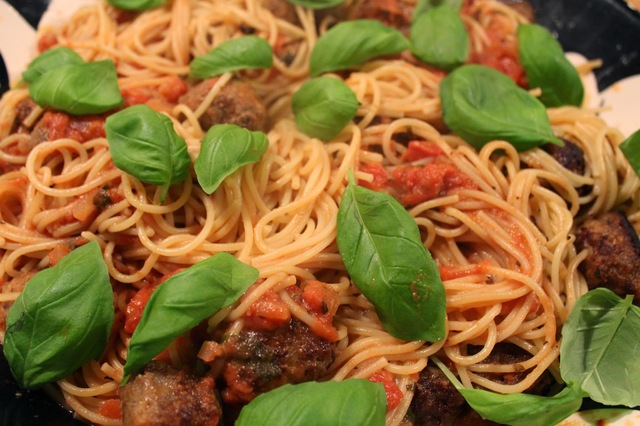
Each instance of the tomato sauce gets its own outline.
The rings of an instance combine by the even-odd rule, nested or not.
[[[381,383],[384,387],[386,393],[387,401],[387,412],[391,411],[397,407],[400,403],[403,397],[402,391],[400,389],[395,383],[393,374],[385,370],[379,370],[371,376],[369,378],[370,381],[376,383]]]
[[[69,138],[77,141],[82,142],[97,138],[102,138],[106,136],[104,128],[105,119],[105,115],[94,115],[74,116],[58,111],[46,111],[37,126],[40,127],[46,131],[45,140],[55,140],[63,138]]]

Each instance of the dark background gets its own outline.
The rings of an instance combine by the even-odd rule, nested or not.
[[[596,71],[596,77],[601,90],[624,77],[640,73],[640,14],[629,9],[622,0],[530,0],[536,11],[536,19],[538,23],[548,28],[558,39],[566,51],[576,51],[591,59],[602,58],[603,66]],[[12,379],[6,361],[0,349],[0,425],[13,426],[63,426],[82,425],[42,391],[30,392],[21,391]],[[49,0],[6,0],[18,10],[32,26],[36,27],[41,15],[49,4]],[[0,79],[3,88],[8,86],[7,74],[0,55]]]

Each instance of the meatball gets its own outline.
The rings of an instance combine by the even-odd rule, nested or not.
[[[299,21],[295,7],[293,4],[286,0],[263,0],[262,3],[263,7],[271,12],[273,16],[279,19],[286,21],[295,25],[299,25]]]
[[[629,294],[634,296],[634,304],[640,305],[640,241],[636,232],[624,212],[614,211],[605,214],[597,218],[590,218],[577,228],[575,245],[578,251],[588,250],[587,258],[580,264],[579,269],[584,275],[589,288],[604,287],[609,289],[621,297],[624,297]]]
[[[238,80],[232,80],[223,86],[210,105],[199,118],[199,122],[204,131],[216,124],[234,124],[252,130],[265,130],[266,120],[266,108],[253,88],[248,83]],[[199,107],[216,82],[216,78],[205,80],[191,87],[180,99],[180,103],[187,105],[190,109],[195,110]]]
[[[256,330],[245,330],[228,338],[221,346],[222,357],[225,361],[222,368],[222,376],[227,385],[222,392],[222,399],[228,403],[243,403],[251,401],[257,395],[288,383],[298,383],[320,379],[325,376],[334,358],[334,345],[313,333],[307,325],[295,319],[291,319],[288,323],[272,331]]]
[[[166,363],[152,362],[146,369],[123,387],[120,391],[123,421],[124,426],[153,426],[168,425],[201,426],[215,426],[219,424],[222,412],[220,404],[216,396],[215,381],[211,376],[198,377],[184,371],[175,369]]]

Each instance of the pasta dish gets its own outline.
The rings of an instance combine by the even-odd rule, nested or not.
[[[639,305],[640,227],[640,180],[620,146],[626,138],[586,106],[581,87],[554,104],[535,70],[537,61],[556,47],[544,47],[528,56],[523,47],[540,37],[529,3],[491,0],[436,2],[410,0],[322,2],[273,0],[184,0],[131,2],[141,6],[124,9],[127,2],[103,0],[79,10],[64,26],[39,28],[38,58],[0,102],[0,340],[19,384],[58,390],[64,405],[89,424],[232,424],[274,391],[301,385],[367,379],[382,396],[382,417],[387,425],[475,424],[508,422],[481,410],[458,389],[480,389],[496,395],[533,395],[579,407],[582,394],[573,398],[560,354],[567,338],[563,328],[583,296],[598,287]],[[61,101],[61,88],[79,66],[96,66],[71,86],[92,88],[81,101],[74,95]],[[599,65],[596,59],[566,73],[582,77]],[[93,110],[94,100],[107,98],[111,75],[116,98]],[[70,372],[58,363],[75,353],[80,361]],[[502,118],[530,107],[530,116]],[[376,53],[356,59],[368,43]],[[536,126],[534,139],[517,130]],[[427,29],[444,21],[448,32]],[[329,395],[310,387],[304,395]],[[420,40],[446,33],[442,41]],[[466,130],[470,122],[483,130]]]

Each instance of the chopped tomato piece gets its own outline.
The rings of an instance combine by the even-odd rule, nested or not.
[[[439,156],[445,155],[445,153],[440,146],[435,143],[431,142],[423,141],[410,141],[407,147],[407,151],[405,153],[403,157],[404,160],[410,162],[426,158],[435,158]]]
[[[263,330],[267,331],[274,330],[290,320],[291,314],[287,305],[273,290],[270,289],[250,306],[245,314],[245,325],[250,328],[258,330]]]
[[[392,176],[399,192],[401,194],[400,199],[401,203],[406,206],[416,205],[422,202],[446,195],[449,190],[457,188],[471,188],[476,187],[472,180],[452,164],[447,163],[433,162],[422,167],[400,166],[393,171]]]
[[[108,399],[103,402],[98,410],[98,414],[102,415],[105,417],[112,419],[121,419],[122,417],[120,401],[119,399]]]
[[[387,398],[387,412],[391,411],[397,407],[400,403],[403,397],[402,391],[400,389],[395,383],[393,374],[385,370],[380,370],[369,377],[370,382],[381,383],[384,387]]]
[[[373,180],[369,182],[370,181],[359,180],[358,183],[359,185],[367,188],[373,190],[379,190],[383,188],[388,182],[388,176],[386,171],[382,165],[378,163],[368,163],[360,166],[360,171],[371,174],[373,176]]]

